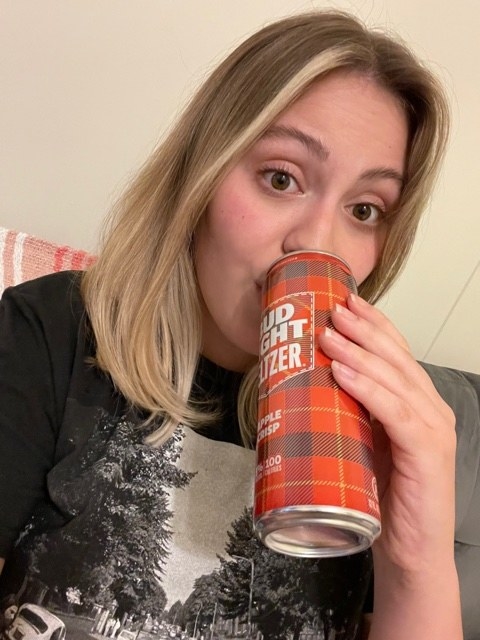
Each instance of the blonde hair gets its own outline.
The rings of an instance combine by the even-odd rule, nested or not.
[[[96,340],[97,364],[112,377],[113,383],[129,402],[145,411],[158,427],[148,438],[155,446],[166,440],[179,423],[198,426],[212,419],[213,409],[188,403],[201,345],[201,326],[197,286],[192,257],[192,240],[197,225],[218,185],[235,163],[279,115],[317,79],[340,68],[369,75],[399,99],[408,117],[410,134],[405,183],[397,211],[390,217],[388,236],[375,269],[359,289],[362,296],[373,302],[386,291],[405,262],[423,209],[430,194],[447,138],[448,112],[444,95],[437,81],[403,44],[376,30],[370,30],[352,16],[339,11],[318,11],[289,17],[265,27],[241,44],[210,76],[191,101],[169,135],[148,160],[114,209],[109,232],[97,262],[83,277],[82,292]],[[256,368],[245,376],[239,396],[239,416],[243,440],[248,445],[253,443],[256,419]]]

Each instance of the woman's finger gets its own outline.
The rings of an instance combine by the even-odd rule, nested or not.
[[[353,358],[356,352],[357,358],[345,363],[364,373],[368,373],[368,366],[372,367],[371,374],[375,379],[379,379],[388,385],[385,376],[389,376],[391,381],[390,389],[397,388],[397,382],[400,377],[405,389],[415,386],[420,386],[429,397],[437,398],[437,392],[430,378],[423,368],[419,366],[409,351],[407,343],[401,334],[384,315],[366,302],[355,296],[351,310],[339,306],[332,311],[332,319],[335,329],[368,353],[376,356],[381,360],[363,358],[364,364],[362,368],[360,356],[362,351],[350,349],[349,357]],[[327,353],[331,358],[342,360],[337,350],[335,354]],[[394,370],[382,366],[382,362],[388,363]],[[359,313],[352,312],[354,307]],[[333,341],[336,336],[329,336]],[[319,342],[323,344],[320,336]]]

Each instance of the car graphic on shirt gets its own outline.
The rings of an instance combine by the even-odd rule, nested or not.
[[[34,604],[26,603],[20,606],[14,619],[9,627],[5,632],[6,637],[10,640],[64,640],[66,632],[65,625],[63,621],[43,607]]]

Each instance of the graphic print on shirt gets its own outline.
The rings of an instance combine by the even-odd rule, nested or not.
[[[370,560],[367,553],[340,559],[307,560],[287,557],[267,550],[253,533],[251,512],[254,459],[253,452],[229,443],[210,440],[187,428],[180,428],[158,451],[143,443],[144,433],[131,421],[102,413],[92,434],[87,438],[71,433],[73,450],[55,466],[48,476],[49,493],[55,507],[38,511],[17,541],[17,550],[28,567],[13,591],[19,612],[4,634],[11,640],[62,640],[66,632],[67,639],[80,640],[118,637],[122,640],[160,640],[164,638],[229,638],[317,640],[354,638],[369,575]]]

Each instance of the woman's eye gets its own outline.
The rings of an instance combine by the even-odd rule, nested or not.
[[[284,191],[291,190],[292,187],[298,188],[295,180],[288,172],[275,170],[265,171],[265,177],[267,181],[274,190],[280,191]]]
[[[380,207],[369,203],[358,203],[353,206],[352,212],[355,218],[362,222],[376,223],[380,221],[383,212]]]

